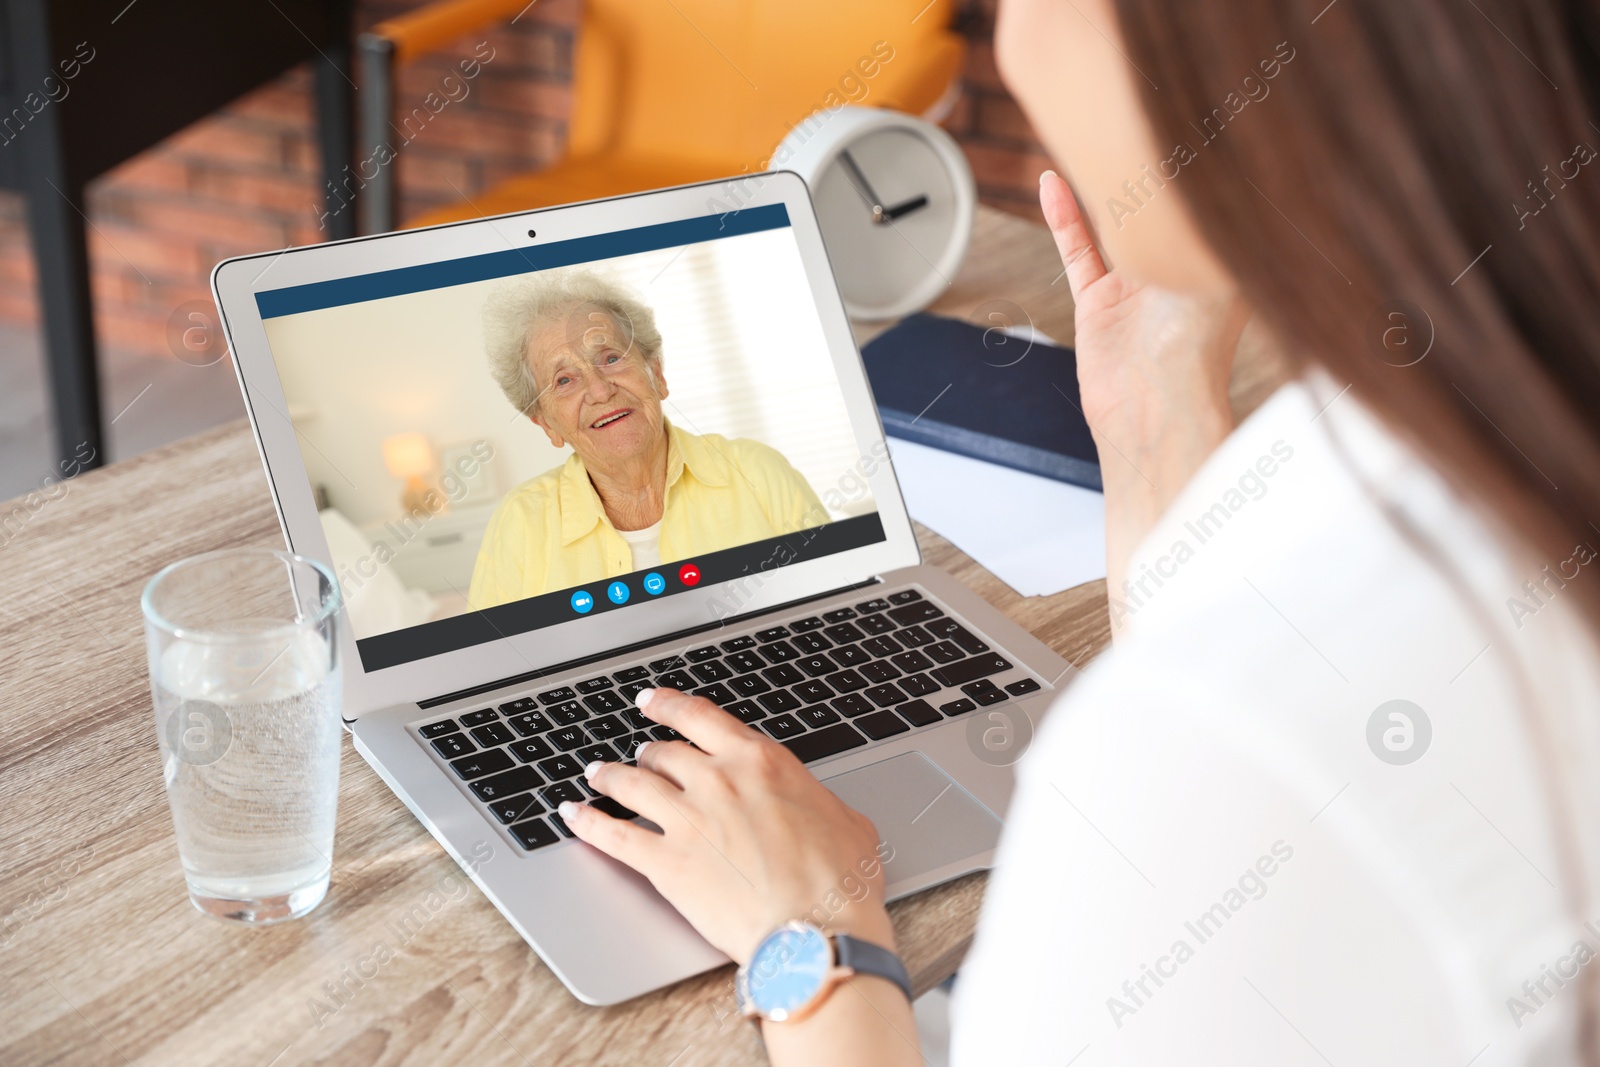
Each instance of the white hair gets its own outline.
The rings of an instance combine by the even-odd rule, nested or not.
[[[483,306],[483,331],[490,372],[510,403],[521,413],[532,416],[538,411],[539,393],[528,358],[531,338],[538,326],[583,308],[596,308],[607,313],[630,347],[637,347],[653,377],[660,364],[662,340],[651,308],[620,283],[585,268],[558,268],[522,277],[494,289]]]

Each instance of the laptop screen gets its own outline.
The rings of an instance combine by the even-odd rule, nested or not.
[[[860,453],[785,207],[774,205],[256,293],[259,309],[365,669],[377,670],[592,614],[619,611],[695,588],[885,540],[868,480],[887,457]]]

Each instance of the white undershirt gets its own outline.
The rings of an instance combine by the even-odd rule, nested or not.
[[[624,540],[628,542],[632,558],[632,570],[638,570],[658,566],[661,561],[659,547],[659,539],[661,523],[659,519],[655,524],[643,529],[634,531],[617,531]]]
[[[1283,388],[1211,457],[1135,555],[1128,573],[1145,581],[1124,637],[1072,684],[1044,719],[1023,759],[973,950],[955,983],[953,1064],[1204,1065],[1311,1064],[1475,1067],[1573,1064],[1579,985],[1547,977],[1582,963],[1599,968],[1600,688],[1595,645],[1573,607],[1573,590],[1529,599],[1522,584],[1561,560],[1529,562],[1507,551],[1461,501],[1348,394],[1319,416],[1339,387]],[[1368,723],[1382,703],[1411,700],[1430,718],[1433,738],[1420,760],[1393,766],[1368,746]],[[1563,780],[1590,890],[1578,909],[1592,929],[1571,921],[1556,887],[1566,880],[1544,784]],[[1478,617],[1389,522],[1350,465],[1439,547],[1483,609]],[[1517,700],[1518,661],[1538,704],[1531,712]],[[1530,722],[1541,723],[1553,761],[1537,751]],[[1600,559],[1572,580],[1600,582]]]

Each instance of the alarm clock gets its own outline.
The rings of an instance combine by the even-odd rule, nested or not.
[[[800,175],[807,183],[847,313],[857,321],[900,318],[927,306],[950,284],[968,249],[975,213],[976,191],[971,169],[956,142],[938,126],[902,112],[847,106],[814,114],[791,130],[774,154],[773,163]]]

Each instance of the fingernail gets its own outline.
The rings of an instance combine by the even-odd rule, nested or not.
[[[651,688],[646,688],[639,691],[636,695],[634,699],[636,707],[643,709],[655,695],[657,689]]]
[[[579,814],[580,806],[578,803],[570,801],[562,801],[558,807],[558,813],[563,820],[569,821]]]
[[[584,777],[592,780],[602,766],[604,761],[596,760],[586,765],[583,771]]]
[[[1047,177],[1052,177],[1057,176],[1056,172],[1052,169],[1047,169],[1040,173],[1040,183],[1042,184]]]
[[[634,758],[636,762],[641,759],[645,749],[654,743],[654,741],[645,741],[637,746],[634,752]]]

